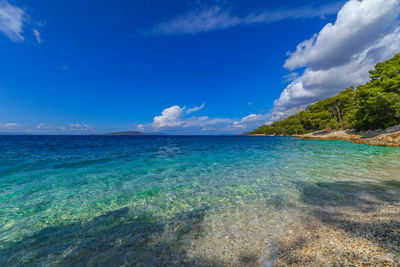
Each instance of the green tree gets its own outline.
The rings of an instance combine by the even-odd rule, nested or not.
[[[356,88],[351,87],[341,91],[338,95],[321,100],[310,106],[307,110],[291,116],[283,120],[272,123],[270,126],[264,125],[248,134],[288,135],[305,133],[325,129],[337,129],[354,128],[358,130],[365,130],[383,128],[383,129],[400,123],[400,52],[392,58],[386,61],[376,64],[375,69],[370,71],[370,81],[364,85],[361,85]]]
[[[381,128],[383,129],[400,123],[400,53],[389,60],[376,64],[375,69],[370,71],[370,75],[371,81],[364,85],[358,87],[356,91],[357,105],[357,109],[352,116],[352,126],[357,129],[360,130],[376,129]]]

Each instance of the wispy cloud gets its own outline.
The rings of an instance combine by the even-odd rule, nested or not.
[[[37,29],[33,28],[32,30],[35,37],[38,43],[39,44],[43,43],[42,42],[42,39],[40,33]]]
[[[69,125],[69,129],[72,131],[85,132],[92,131],[94,128],[92,126],[85,124],[74,123]]]
[[[18,128],[20,125],[17,123],[0,123],[0,129],[3,129],[10,130]]]
[[[24,10],[16,6],[14,6],[5,1],[0,0],[0,32],[6,36],[11,40],[16,42],[20,42],[24,41],[23,31],[23,27],[26,20],[26,16]]]
[[[239,120],[233,122],[233,127],[237,129],[247,130],[252,129],[253,129],[262,125],[268,120],[269,115],[267,114],[251,114],[244,117]]]
[[[157,35],[177,35],[192,34],[211,31],[221,30],[237,26],[265,23],[270,23],[287,19],[302,19],[320,17],[324,19],[325,15],[334,14],[339,10],[343,3],[340,2],[316,7],[314,6],[309,6],[293,9],[263,10],[263,11],[251,13],[243,16],[235,15],[229,10],[225,10],[218,6],[215,6],[189,12],[172,19],[164,21],[154,26],[150,33]]]
[[[206,103],[202,103],[202,105],[198,106],[196,106],[192,108],[187,109],[186,112],[188,114],[198,111],[204,108],[205,104]]]
[[[62,62],[59,66],[60,69],[63,70],[69,70],[69,66],[67,64],[63,63]]]
[[[94,127],[86,124],[79,123],[75,123],[68,125],[55,125],[44,123],[40,123],[34,126],[30,125],[26,125],[13,122],[11,123],[0,123],[0,132],[14,132],[32,134],[86,134],[91,133],[95,131]]]
[[[23,9],[17,6],[11,4],[6,0],[0,0],[0,33],[4,35],[12,41],[17,42],[21,42],[25,41],[24,27],[25,28],[29,27],[27,26],[32,26],[32,32],[35,39],[38,44],[41,44],[43,40],[39,31],[38,28],[43,26],[46,24],[43,22],[36,22],[32,21],[31,15],[29,14]],[[26,36],[31,37],[31,34]]]

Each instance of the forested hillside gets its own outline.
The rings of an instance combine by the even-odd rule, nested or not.
[[[306,110],[280,121],[275,122],[270,125],[264,125],[248,134],[286,135],[301,134],[314,131],[326,129],[346,129],[351,128],[359,130],[366,130],[383,129],[400,123],[400,52],[392,58],[388,60],[377,64],[374,70],[370,70],[370,81],[364,85],[361,85],[356,88],[352,87],[345,89],[335,96],[319,101],[312,105]]]

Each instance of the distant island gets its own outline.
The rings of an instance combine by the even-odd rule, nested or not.
[[[122,132],[117,132],[101,134],[92,134],[92,136],[143,136],[160,135],[166,135],[163,133],[146,133],[135,131],[120,131]]]
[[[256,136],[294,136],[302,138],[315,139],[326,139],[347,140],[362,143],[393,146],[400,146],[400,123],[400,52],[393,57],[393,58],[375,65],[375,69],[370,71],[370,81],[355,88],[352,86],[342,91],[337,95],[317,102],[309,106],[307,110],[298,113],[290,116],[285,119],[275,122],[270,125],[264,125],[246,134]]]

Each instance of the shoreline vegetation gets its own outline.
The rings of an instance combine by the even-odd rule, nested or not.
[[[246,134],[252,136],[293,136],[297,138],[324,140],[345,140],[357,143],[373,145],[393,146],[400,147],[400,52],[392,58],[386,61],[376,64],[374,70],[369,71],[370,77],[370,81],[355,88],[353,86],[342,91],[337,95],[317,102],[311,105],[304,111],[291,115],[285,119],[275,122],[270,125],[264,125]]]

